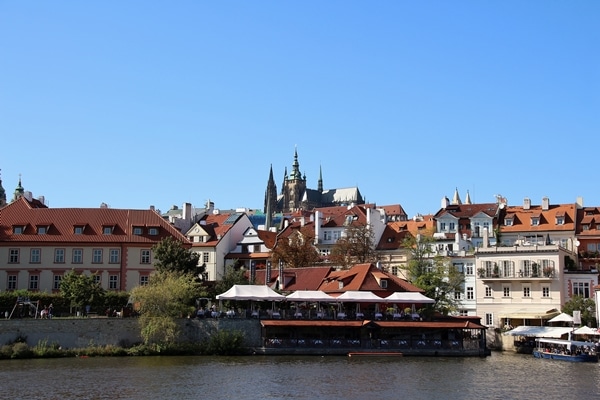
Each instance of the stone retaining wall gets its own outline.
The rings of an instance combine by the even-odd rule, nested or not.
[[[98,345],[102,346],[106,345],[127,346],[141,342],[140,331],[137,318],[81,318],[79,319],[44,319],[0,320],[0,345],[13,342],[19,337],[26,338],[28,346],[34,346],[40,342],[57,343],[64,348],[81,348]],[[181,319],[182,341],[203,341],[219,330],[243,331],[248,347],[261,346],[261,335],[260,322],[256,320],[236,319],[218,319],[194,320]]]

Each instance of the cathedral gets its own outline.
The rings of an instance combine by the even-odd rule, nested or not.
[[[317,189],[308,189],[306,175],[301,174],[299,166],[297,150],[295,150],[291,173],[288,175],[286,166],[281,192],[277,194],[277,188],[273,176],[273,170],[271,165],[265,196],[264,212],[268,215],[275,213],[288,213],[300,210],[310,210],[317,208],[355,204],[364,204],[364,201],[357,187],[323,190],[322,170],[320,170]]]

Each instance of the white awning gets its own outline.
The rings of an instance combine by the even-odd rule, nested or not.
[[[385,303],[385,299],[380,297],[369,291],[346,291],[341,295],[333,299],[339,302],[348,302],[371,303]]]
[[[505,332],[506,335],[517,336],[539,337],[548,338],[559,338],[563,335],[571,332],[573,328],[569,327],[559,327],[537,326],[519,326],[509,331]]]
[[[419,304],[424,304],[428,303],[431,304],[435,303],[435,300],[427,297],[421,293],[417,292],[395,292],[383,300],[389,303],[396,303]]]
[[[304,301],[321,302],[335,302],[335,298],[322,291],[314,290],[299,290],[287,296],[286,297],[288,301],[300,302]]]
[[[265,285],[234,285],[226,292],[216,296],[216,300],[233,300],[272,301],[278,301],[285,300],[286,297],[276,292],[267,286]]]

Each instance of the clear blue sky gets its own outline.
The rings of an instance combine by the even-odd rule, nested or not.
[[[145,1],[0,1],[0,164],[3,186],[11,197],[21,173],[24,187],[36,196],[44,195],[51,207],[98,207],[103,201],[114,208],[146,208],[152,204],[163,211],[187,201],[200,208],[208,198],[220,209],[243,207],[262,209],[270,164],[280,191],[284,168],[291,168],[295,145],[310,188],[316,188],[321,165],[325,189],[358,186],[366,200],[380,205],[401,204],[410,216],[437,212],[442,196],[451,197],[457,187],[464,201],[467,189],[475,203],[494,202],[496,193],[507,197],[510,205],[519,205],[526,196],[536,205],[547,195],[552,203],[572,203],[581,195],[586,205],[600,205],[598,178],[600,111],[600,1],[300,1],[190,1]]]

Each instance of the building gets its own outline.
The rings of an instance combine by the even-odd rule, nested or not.
[[[271,165],[265,196],[264,210],[266,214],[272,215],[272,213],[281,212],[288,213],[299,209],[310,210],[315,208],[339,205],[364,204],[363,198],[358,188],[356,187],[323,190],[322,170],[320,170],[317,189],[311,189],[307,187],[307,182],[306,175],[301,174],[298,159],[297,149],[295,150],[291,173],[288,175],[286,167],[283,182],[280,194],[277,194],[277,187],[274,180],[272,167]]]
[[[149,276],[154,270],[152,247],[165,237],[172,237],[187,244],[185,237],[153,210],[135,210],[113,209],[107,207],[93,208],[49,208],[39,200],[32,199],[29,192],[24,191],[9,204],[0,209],[0,289],[11,290],[23,289],[50,292],[59,290],[62,277],[72,270],[78,273],[93,274],[105,290],[129,290],[136,286],[146,284]]]

